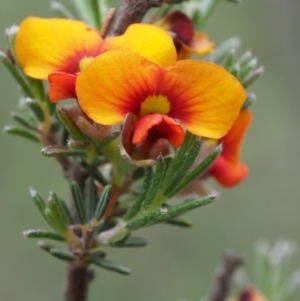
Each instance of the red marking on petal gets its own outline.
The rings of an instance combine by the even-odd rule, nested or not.
[[[177,147],[181,146],[184,140],[184,131],[181,125],[173,120],[173,119],[167,116],[158,114],[150,114],[152,115],[147,115],[142,118],[136,123],[133,137],[132,142],[133,144],[137,144],[142,142],[147,139],[155,141],[160,138],[164,138],[168,140],[173,147]]]
[[[76,98],[75,85],[77,75],[73,74],[63,73],[53,73],[48,76],[48,78],[50,85],[49,94],[49,98],[51,102],[57,102],[65,99],[72,98]]]

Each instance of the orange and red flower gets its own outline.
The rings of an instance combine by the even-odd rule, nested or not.
[[[252,115],[249,109],[241,111],[238,117],[233,126],[221,141],[223,146],[223,150],[221,154],[215,161],[209,171],[209,174],[213,176],[222,186],[227,187],[231,187],[236,185],[242,181],[248,174],[248,167],[244,164],[240,162],[240,155],[242,143],[247,130],[252,120]]]
[[[227,301],[267,301],[267,298],[260,293],[259,291],[254,288],[249,288],[244,291],[238,296],[230,299]]]
[[[172,64],[176,56],[176,52],[172,40],[165,31],[153,25],[145,24],[136,24],[129,26],[126,32],[121,36],[103,39],[98,31],[79,21],[63,19],[45,19],[34,17],[27,17],[20,25],[16,38],[16,42],[15,46],[17,58],[26,75],[40,80],[49,79],[50,85],[49,97],[51,101],[56,102],[63,99],[76,97],[75,88],[75,84],[77,76],[80,72],[84,71],[99,54],[112,50],[130,50],[140,54],[159,65],[164,66],[168,66]]]
[[[213,51],[214,47],[214,43],[213,43],[208,39],[207,35],[203,33],[195,32],[194,25],[192,21],[188,16],[183,13],[179,11],[174,11],[157,22],[157,25],[166,30],[170,32],[174,39],[175,43],[178,53],[178,59],[185,59],[189,58],[192,53],[199,54],[197,55],[203,56]]]
[[[245,91],[238,80],[221,67],[211,63],[187,60],[174,62],[172,66],[162,67],[135,53],[127,51],[109,51],[96,58],[87,70],[79,75],[76,84],[76,90],[79,104],[84,112],[94,121],[106,125],[114,125],[122,122],[128,113],[132,113],[138,117],[133,134],[132,140],[133,144],[141,143],[150,135],[158,138],[165,137],[175,148],[183,144],[184,134],[184,128],[195,135],[219,139],[225,135],[231,127],[238,115],[246,96]]]

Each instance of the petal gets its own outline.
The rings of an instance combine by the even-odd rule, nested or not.
[[[164,75],[160,82],[160,94],[165,95],[171,103],[171,110],[168,116],[179,120],[183,123],[187,130],[196,135],[209,138],[218,139],[224,136],[232,126],[239,113],[241,107],[246,97],[246,92],[237,79],[223,68],[212,63],[197,61],[183,60],[185,61],[178,61],[175,65],[164,70]]]
[[[76,90],[79,104],[85,113],[92,119],[98,123],[106,125],[113,125],[122,122],[127,113],[139,114],[140,107],[140,103],[150,95],[156,94],[157,88],[159,81],[160,68],[143,57],[132,52],[126,51],[109,51],[97,57],[87,70],[78,75],[76,86]]]
[[[165,158],[173,155],[173,150],[169,142],[165,138],[160,138],[155,141],[150,141],[148,140],[138,144],[139,145],[134,145],[132,142],[133,135],[135,126],[138,119],[135,115],[131,114],[127,114],[120,136],[120,144],[119,144],[121,156],[128,162],[133,165],[140,166],[151,166],[156,164],[156,159],[160,156]]]
[[[183,43],[181,44],[182,48],[179,51],[178,55],[178,59],[187,59],[192,54],[190,53],[195,53],[201,56],[203,56],[213,51],[214,47],[214,43],[210,42],[206,34],[202,33],[195,33],[195,34],[192,40],[188,43]]]
[[[54,102],[54,103],[59,101],[62,100],[70,98],[76,98],[75,85],[77,75],[64,73],[53,73],[48,76],[48,79],[50,84],[49,93],[49,97],[50,101]]]
[[[168,15],[164,18],[157,22],[157,26],[159,26],[164,29],[171,32],[176,42],[182,46],[178,48],[178,59],[186,59],[190,57],[191,53],[195,53],[202,56],[208,54],[213,50],[214,44],[210,42],[206,34],[202,33],[195,33],[194,29],[194,25],[192,21],[188,16],[183,13],[179,11],[175,11]]]
[[[194,35],[194,25],[191,19],[187,18],[189,17],[183,13],[179,11],[175,11],[173,12],[157,22],[157,26],[159,26],[168,31],[172,32],[173,35],[175,35],[175,39],[179,41],[180,42],[187,44],[191,41]]]
[[[241,111],[237,119],[232,127],[227,134],[222,140],[223,146],[223,150],[221,155],[231,164],[234,166],[238,164],[240,159],[240,154],[243,140],[245,136],[247,130],[252,120],[252,115],[249,109]]]
[[[176,51],[172,38],[163,30],[156,26],[148,24],[134,24],[129,26],[125,33],[121,36],[114,37],[110,37],[106,39],[101,50],[103,52],[110,50],[129,50],[137,53],[145,57],[151,61],[161,66],[169,66],[173,65],[176,60],[177,56]]]
[[[240,163],[235,166],[232,166],[222,155],[216,159],[211,168],[209,172],[222,186],[227,187],[227,188],[232,187],[240,183],[248,174],[248,167],[242,163]]]
[[[184,140],[184,131],[181,125],[170,118],[164,115],[156,114],[150,114],[152,115],[147,115],[136,122],[134,133],[132,140],[133,144],[137,144],[149,138],[156,141],[160,138],[166,138],[170,143],[173,147],[177,147],[181,146]]]
[[[80,60],[85,57],[94,57],[99,54],[100,47],[103,40],[97,30],[90,28],[84,23],[79,21],[63,19],[45,19],[33,17],[27,17],[20,25],[16,38],[16,53],[18,60],[26,75],[39,79],[46,79],[50,73],[56,72],[77,73]]]

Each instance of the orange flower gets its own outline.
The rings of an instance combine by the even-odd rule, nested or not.
[[[185,59],[189,58],[192,53],[199,54],[197,55],[203,56],[213,51],[214,43],[210,42],[206,34],[202,33],[195,32],[194,27],[192,20],[188,18],[185,14],[179,11],[175,11],[158,21],[157,25],[170,32],[174,38],[176,47],[178,52],[178,59]]]
[[[172,64],[176,56],[176,52],[172,40],[166,32],[156,26],[147,24],[135,24],[130,26],[122,36],[114,37],[109,37],[104,40],[96,29],[91,28],[83,22],[79,21],[63,19],[45,19],[33,17],[28,17],[21,23],[17,34],[15,47],[18,60],[26,75],[40,80],[49,79],[50,83],[49,97],[51,101],[56,102],[63,99],[76,97],[75,88],[75,82],[78,74],[83,71],[89,66],[96,56],[110,50],[130,50],[140,54],[159,65],[164,66],[168,66]]]
[[[254,288],[248,288],[238,296],[230,299],[227,301],[267,301],[267,298],[265,297],[258,291]]]
[[[231,187],[236,185],[242,181],[246,177],[248,173],[248,167],[244,164],[239,161],[240,159],[241,145],[247,130],[252,120],[252,115],[249,109],[241,111],[238,117],[233,126],[226,135],[221,141],[223,145],[223,150],[221,154],[215,161],[209,171],[209,174],[215,177],[220,184],[225,187]]]
[[[162,67],[133,52],[123,51],[110,51],[96,58],[87,70],[79,75],[76,84],[76,90],[79,104],[84,112],[94,121],[106,125],[113,125],[122,122],[128,113],[132,113],[138,116],[132,139],[133,144],[139,144],[149,136],[164,137],[175,147],[181,146],[184,138],[184,130],[178,122],[179,120],[187,130],[196,135],[218,139],[224,136],[233,124],[238,115],[246,96],[245,91],[237,79],[221,67],[207,62],[185,60],[174,62],[174,66]]]

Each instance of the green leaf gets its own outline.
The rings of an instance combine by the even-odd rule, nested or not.
[[[165,161],[162,157],[159,157],[156,162],[156,169],[149,188],[147,193],[144,198],[143,203],[143,208],[147,210],[150,206],[157,192],[162,186],[164,179],[166,170],[166,166]]]
[[[64,211],[59,200],[55,193],[51,191],[47,203],[49,211],[46,210],[46,214],[48,218],[49,219],[50,219],[53,226],[56,231],[60,232],[65,232],[69,224],[68,221],[68,217],[66,216]]]
[[[176,218],[172,219],[166,220],[166,223],[170,225],[177,226],[185,228],[191,228],[193,225],[194,224],[190,221],[186,219],[179,218]]]
[[[56,107],[58,117],[62,123],[63,123],[67,130],[74,139],[78,140],[82,140],[82,141],[86,140],[86,138],[84,134],[81,131],[72,118],[66,108],[59,106]]]
[[[90,220],[93,218],[95,208],[96,200],[96,188],[94,183],[94,179],[91,177],[89,177],[86,181],[85,183],[84,196],[86,207],[87,219]]]
[[[84,205],[84,201],[82,193],[80,188],[77,182],[73,181],[71,183],[71,190],[72,196],[77,213],[78,216],[81,223],[84,224],[88,221],[87,218],[87,216]]]
[[[245,89],[247,88],[263,74],[264,68],[262,67],[260,67],[250,73],[243,81],[242,84]]]
[[[38,209],[45,219],[50,226],[52,226],[49,222],[46,216],[45,211],[47,207],[45,202],[42,197],[38,194],[38,192],[31,187],[30,186],[29,191],[31,198],[34,202]]]
[[[227,55],[225,59],[225,61],[223,65],[224,68],[229,71],[232,69],[236,56],[236,51],[235,49],[231,49]]]
[[[52,1],[50,5],[51,10],[60,18],[71,19],[75,19],[72,13],[61,3],[56,1]]]
[[[248,64],[252,57],[252,55],[251,51],[246,51],[245,53],[241,55],[239,59],[238,59],[236,63],[240,65],[241,67],[245,67]]]
[[[43,242],[39,242],[38,245],[40,248],[48,252],[53,256],[59,259],[66,261],[73,261],[75,260],[75,256],[71,253],[66,251],[60,250],[50,245]]]
[[[105,186],[102,192],[96,208],[94,215],[94,219],[98,221],[100,221],[104,214],[107,208],[110,201],[112,190],[112,186],[110,185],[106,185],[108,186]]]
[[[142,238],[138,237],[129,237],[122,245],[116,246],[119,247],[142,247],[147,245],[147,241]]]
[[[199,139],[201,138],[193,137],[192,143],[191,144],[189,148],[185,153],[183,157],[175,157],[175,162],[174,167],[169,167],[170,172],[173,172],[169,176],[171,180],[165,190],[164,194],[169,198],[173,197],[177,192],[177,188],[184,178],[195,161],[200,151],[201,146],[203,141]]]
[[[247,96],[247,98],[244,103],[241,110],[243,110],[249,107],[255,103],[256,99],[256,95],[253,93],[248,93]]]
[[[66,204],[62,199],[58,198],[58,200],[60,204],[61,208],[64,212],[65,216],[67,219],[69,224],[71,225],[75,224],[74,219],[73,219],[70,211]]]
[[[176,188],[173,192],[173,195],[175,195],[190,184],[192,182],[196,179],[209,168],[214,161],[220,154],[222,151],[222,145],[219,145],[194,169],[192,170]]]
[[[120,264],[113,263],[101,258],[93,258],[91,262],[98,266],[105,269],[119,273],[125,275],[127,275],[131,273],[130,269]]]
[[[145,172],[145,168],[143,167],[138,167],[132,174],[132,178],[135,182],[136,181],[142,178],[143,176],[144,178]]]
[[[86,162],[82,162],[82,164],[88,171],[91,175],[96,180],[104,186],[108,184],[107,181],[103,175],[99,170],[97,166],[94,164],[87,164]]]
[[[258,59],[254,58],[250,61],[249,61],[247,65],[242,67],[241,66],[241,71],[239,76],[239,80],[242,82],[250,73],[251,72],[257,67],[257,60]]]
[[[27,97],[33,97],[29,84],[26,81],[24,77],[21,72],[17,69],[16,65],[11,62],[3,52],[0,52],[0,57],[4,65],[13,77],[20,86],[24,95]]]
[[[72,0],[70,1],[74,4],[79,15],[82,20],[89,25],[95,27],[95,23],[93,15],[91,8],[87,2],[86,0]]]
[[[216,5],[220,3],[222,1],[218,0],[203,0],[200,2],[196,4],[198,4],[197,6],[199,10],[201,13],[201,22],[200,26],[202,29],[204,25],[213,12],[216,7]]]
[[[240,45],[240,41],[237,37],[233,37],[231,38],[226,40],[219,45],[214,51],[214,52],[207,57],[208,61],[217,63],[221,63],[222,60],[229,55],[229,54],[233,49],[237,49]]]
[[[11,117],[22,126],[25,127],[30,130],[37,131],[37,128],[35,124],[34,124],[24,116],[22,114],[13,111],[12,113],[11,111]]]
[[[109,135],[97,145],[97,151],[99,152],[103,150],[103,148],[104,148],[110,143],[118,137],[120,133],[119,131],[116,131],[114,132]]]
[[[38,230],[30,229],[31,230],[24,231],[23,234],[25,238],[43,238],[52,239],[58,241],[64,241],[66,240],[64,237],[57,233],[42,230]]]
[[[68,139],[67,145],[68,143],[68,148],[76,151],[84,151],[89,147],[91,143],[88,141],[69,140]]]
[[[31,90],[33,94],[33,98],[40,102],[44,102],[48,99],[47,98],[44,88],[44,85],[42,80],[35,79],[30,77],[27,77],[27,79],[31,87]]]
[[[136,230],[140,228],[152,225],[169,220],[199,207],[209,204],[216,198],[216,195],[209,195],[211,196],[204,197],[200,199],[191,199],[180,205],[169,208],[164,207],[155,209],[136,219],[130,222],[125,227],[130,231]]]
[[[101,29],[101,18],[99,5],[99,1],[104,1],[102,0],[90,0],[90,6],[93,14],[95,27],[99,30]]]
[[[142,206],[142,204],[146,197],[148,192],[151,185],[152,180],[153,176],[153,171],[152,167],[147,167],[149,168],[145,168],[145,174],[142,188],[137,198],[132,205],[128,210],[123,219],[125,220],[123,221],[127,221],[134,217],[140,210]]]
[[[233,69],[231,70],[231,74],[238,79],[240,78],[240,76],[241,70],[239,65],[235,65]]]
[[[55,145],[51,145],[41,149],[41,153],[45,156],[50,157],[62,157],[66,156],[71,157],[79,156],[82,157],[86,155],[85,152],[81,151],[70,150],[69,148],[65,146]]]
[[[242,0],[225,0],[225,1],[234,3],[238,4],[242,3]]]
[[[126,241],[127,241],[131,234],[129,231],[125,233],[123,233],[125,234],[121,236],[116,239],[113,240],[109,242],[109,245],[113,247],[119,247],[123,246]]]
[[[5,126],[4,128],[4,132],[9,134],[25,138],[30,140],[34,142],[40,143],[41,142],[39,137],[38,137],[34,134],[25,129],[14,126]]]
[[[41,122],[45,121],[45,118],[44,113],[41,107],[39,102],[37,100],[30,98],[26,98],[26,104],[29,108],[34,114],[36,118],[39,122]]]

